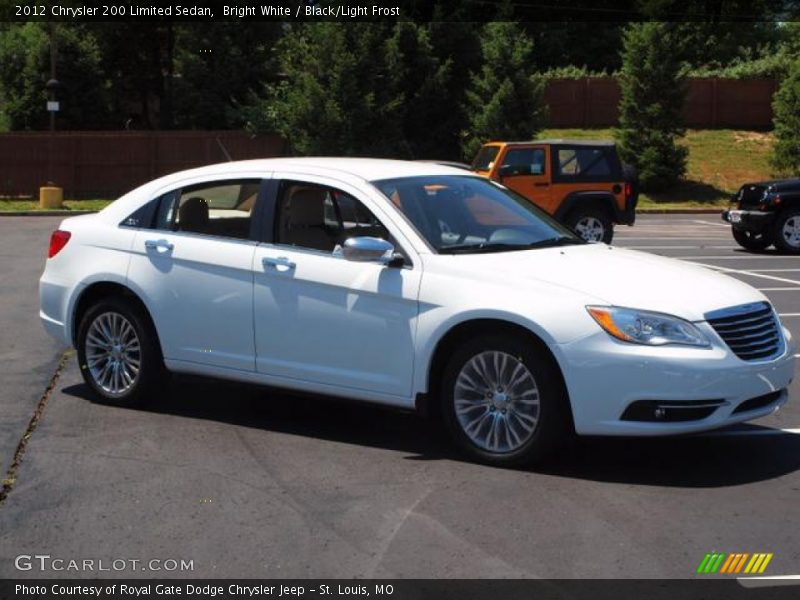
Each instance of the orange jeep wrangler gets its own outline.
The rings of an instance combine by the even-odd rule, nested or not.
[[[555,139],[526,142],[490,142],[482,146],[471,166],[473,171],[499,182],[521,195],[572,229],[583,238],[589,241],[612,242],[614,223],[633,225],[638,197],[638,187],[633,169],[622,165],[612,141],[579,141]]]

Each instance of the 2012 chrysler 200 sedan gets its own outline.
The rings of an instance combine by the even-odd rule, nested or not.
[[[543,458],[569,433],[611,435],[662,435],[706,430],[767,415],[784,403],[793,373],[794,343],[765,296],[744,283],[700,267],[636,251],[586,243],[515,193],[492,181],[443,165],[371,159],[287,158],[227,163],[174,174],[141,186],[97,214],[66,219],[52,236],[47,264],[40,283],[41,317],[47,332],[76,347],[82,376],[100,400],[126,406],[151,397],[165,371],[199,374],[375,402],[407,409],[436,410],[457,444],[474,459],[506,466]]]

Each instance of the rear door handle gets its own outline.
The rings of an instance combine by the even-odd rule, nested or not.
[[[174,244],[164,239],[158,240],[147,240],[143,243],[147,249],[164,249],[170,251],[174,249]]]
[[[279,257],[275,258],[267,257],[263,257],[262,260],[262,264],[266,267],[272,267],[276,268],[281,267],[291,270],[295,269],[296,263],[285,257]]]

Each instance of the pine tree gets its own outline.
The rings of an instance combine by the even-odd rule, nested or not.
[[[793,63],[788,75],[782,82],[773,102],[775,135],[776,141],[771,158],[772,165],[778,172],[800,176],[800,59],[796,59]]]
[[[543,81],[533,75],[533,43],[516,22],[508,21],[486,23],[481,36],[482,67],[472,77],[467,93],[467,109],[469,127],[462,144],[463,155],[468,160],[472,158],[483,143],[491,139],[514,140],[532,139],[542,127],[544,122]]]
[[[643,189],[653,191],[661,190],[674,185],[686,172],[687,149],[675,143],[685,132],[682,122],[682,112],[686,91],[680,48],[681,44],[676,23],[645,22],[630,25],[624,35],[623,65],[620,77],[621,94],[619,127],[616,132],[620,155],[623,161],[636,167]]]

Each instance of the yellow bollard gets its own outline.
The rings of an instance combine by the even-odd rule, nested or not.
[[[39,204],[41,209],[57,209],[63,207],[63,188],[52,186],[44,186],[39,188]]]

